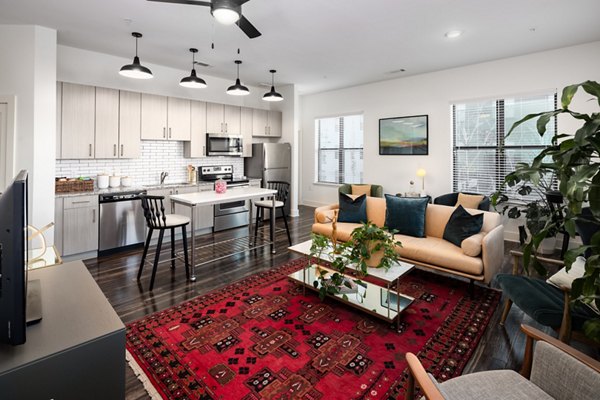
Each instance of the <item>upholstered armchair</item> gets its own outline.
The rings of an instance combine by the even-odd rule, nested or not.
[[[368,184],[342,184],[339,188],[339,193],[350,195],[355,194],[353,193],[352,192],[352,186],[368,186]],[[370,192],[369,196],[383,198],[383,188],[381,185],[371,184],[370,187]]]
[[[459,192],[453,192],[455,193],[450,193],[439,196],[434,199],[434,204],[437,204],[449,206],[455,206],[457,202],[458,198]],[[484,196],[477,208],[484,211],[489,211],[490,207],[490,200],[488,196]],[[465,192],[460,192],[466,195],[479,195],[481,194]]]
[[[427,373],[416,356],[410,352],[406,354],[410,374],[406,397],[409,400],[414,399],[415,384],[419,386],[427,400],[515,399],[569,399],[588,400],[597,399],[600,392],[600,362],[545,334],[538,330],[522,324],[521,329],[527,336],[523,365],[520,374],[511,370],[499,370],[478,372],[457,377],[441,383],[437,382],[433,376]]]

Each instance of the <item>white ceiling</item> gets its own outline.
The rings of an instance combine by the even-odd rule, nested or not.
[[[600,0],[279,0],[251,0],[243,6],[243,13],[262,33],[261,38],[249,39],[235,26],[223,26],[214,21],[207,7],[156,3],[138,0],[0,0],[0,23],[35,24],[57,29],[59,44],[132,58],[134,51],[134,41],[130,33],[137,30],[145,35],[139,42],[140,60],[183,69],[190,69],[191,58],[187,48],[196,47],[200,50],[197,59],[210,64],[210,68],[197,68],[199,74],[235,79],[235,58],[244,60],[240,73],[242,82],[254,85],[270,81],[269,68],[277,69],[276,84],[295,83],[301,93],[311,93],[438,70],[577,44],[600,40]],[[465,31],[460,38],[451,40],[444,37],[444,33],[454,28]],[[403,68],[407,71],[390,73]]]

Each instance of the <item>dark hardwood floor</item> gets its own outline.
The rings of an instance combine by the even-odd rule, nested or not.
[[[277,220],[276,254],[271,254],[268,247],[244,253],[196,268],[197,281],[193,283],[186,281],[184,266],[178,262],[176,270],[171,270],[168,263],[160,265],[157,273],[154,291],[148,292],[151,268],[147,266],[140,282],[136,280],[142,249],[138,248],[95,259],[85,260],[85,263],[106,296],[124,323],[129,323],[144,316],[180,303],[256,273],[264,271],[299,257],[287,251],[288,243],[282,220]],[[524,338],[519,329],[521,323],[526,323],[548,332],[549,330],[538,325],[514,305],[504,328],[498,325],[502,309],[502,304],[496,311],[478,348],[466,368],[465,373],[493,369],[519,369],[524,349]],[[290,218],[289,223],[293,244],[309,239],[313,217],[314,208],[300,206],[299,218]],[[148,399],[148,394],[128,366],[126,381],[126,396],[127,400],[138,399]],[[247,229],[233,230],[200,236],[197,240],[197,245],[206,244],[233,237],[246,235]],[[507,242],[503,267],[503,272],[510,272],[513,266],[507,252],[516,245]],[[168,242],[164,247],[166,259],[168,257]]]

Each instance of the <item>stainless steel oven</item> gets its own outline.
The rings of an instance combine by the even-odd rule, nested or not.
[[[207,133],[207,156],[241,156],[243,149],[243,140],[241,135],[215,134]]]

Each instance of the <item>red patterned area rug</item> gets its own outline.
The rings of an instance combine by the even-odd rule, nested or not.
[[[307,264],[302,258],[265,273],[257,274],[221,289],[127,325],[127,359],[153,397],[168,399],[241,399],[245,400],[268,399],[389,399],[404,398],[407,375],[404,354],[409,351],[418,354],[426,369],[441,381],[460,375],[481,337],[500,299],[500,292],[476,286],[474,299],[469,299],[466,282],[418,270],[411,271],[402,281],[402,292],[415,298],[413,304],[403,313],[399,332],[391,325],[333,300],[320,301],[316,293],[308,290],[304,296],[302,288],[286,279],[288,274]]]

